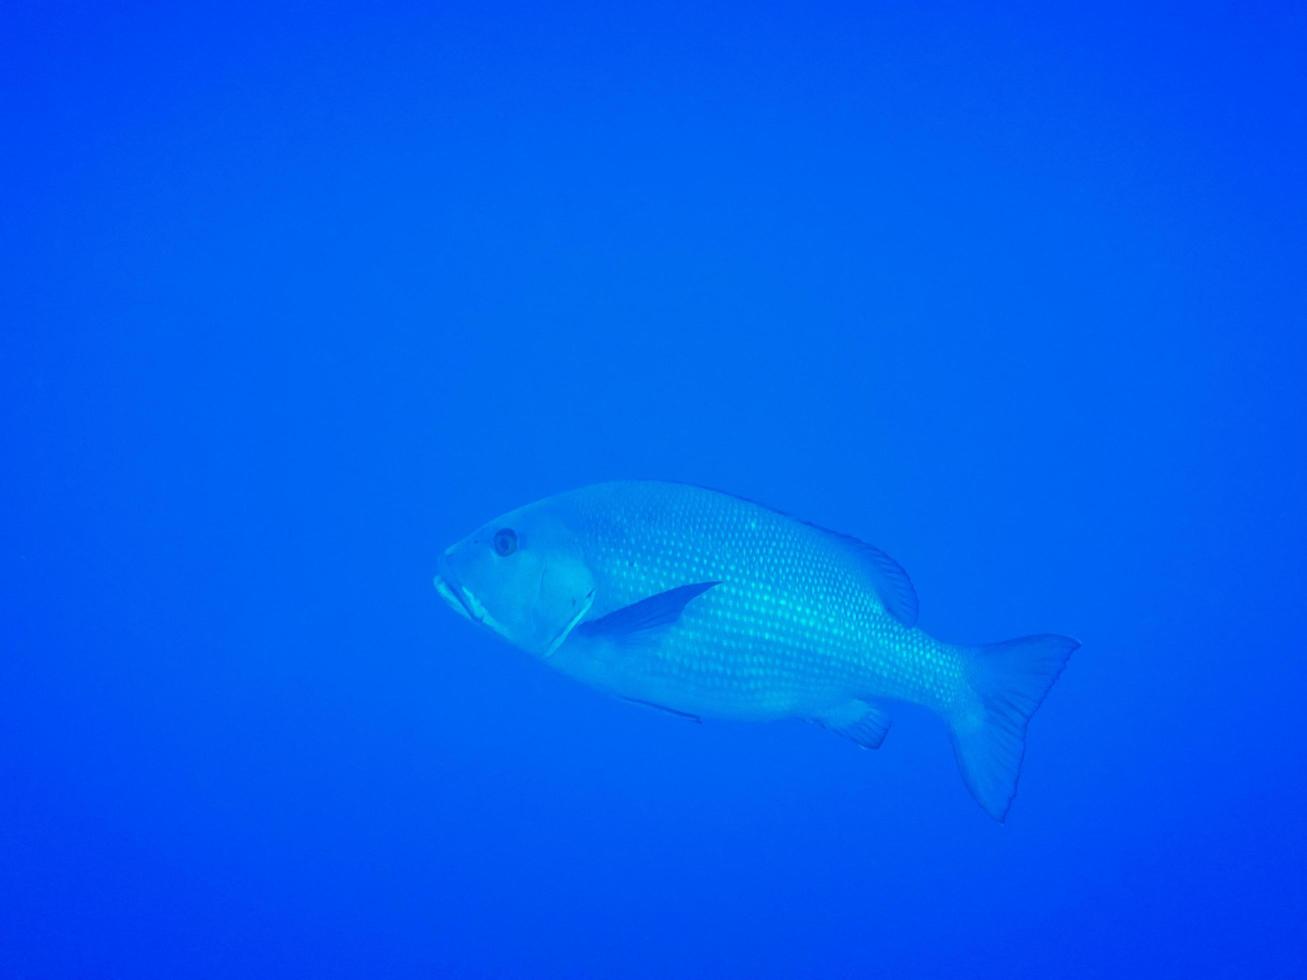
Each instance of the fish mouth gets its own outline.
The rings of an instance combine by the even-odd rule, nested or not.
[[[464,596],[461,588],[453,585],[441,575],[437,574],[434,579],[434,586],[443,599],[458,613],[468,619],[475,620],[472,607]]]
[[[470,591],[455,579],[449,571],[446,563],[442,558],[433,584],[437,591],[454,610],[468,619],[477,622],[485,622],[485,609]]]

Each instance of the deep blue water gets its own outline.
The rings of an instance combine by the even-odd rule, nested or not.
[[[558,977],[1303,976],[1307,898],[1304,331],[1307,327],[1307,19],[1300,8],[944,5],[929,12],[831,7],[389,6],[105,8],[87,4],[9,4],[0,15],[0,371],[3,375],[3,618],[0,637],[0,975],[7,977],[410,976]],[[913,574],[925,629],[958,642],[1062,631],[1084,643],[1033,722],[1020,792],[1007,825],[992,823],[967,796],[941,725],[909,713],[875,754],[806,725],[690,724],[585,690],[450,614],[431,587],[437,554],[476,525],[519,504],[589,482],[633,476],[715,485],[877,543]]]

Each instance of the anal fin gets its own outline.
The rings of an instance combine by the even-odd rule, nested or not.
[[[863,701],[855,700],[843,703],[825,712],[813,720],[827,729],[843,736],[866,748],[879,748],[888,733],[892,720],[887,711]]]

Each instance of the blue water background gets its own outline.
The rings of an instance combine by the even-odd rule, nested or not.
[[[1307,913],[1304,642],[1307,23],[1300,5],[1042,5],[621,7],[616,5],[108,5],[10,3],[0,15],[3,593],[0,645],[0,975],[18,977],[270,976],[773,977],[1302,976]],[[806,725],[690,724],[584,690],[452,615],[430,587],[438,551],[497,512],[589,481],[649,476],[721,487],[877,543],[911,571],[931,633],[976,642],[1056,630],[1084,642],[1032,725],[1022,787],[1007,826],[993,824],[966,795],[941,725],[909,711],[875,754]]]

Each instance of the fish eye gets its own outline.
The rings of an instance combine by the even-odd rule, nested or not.
[[[493,547],[496,554],[502,557],[506,557],[514,553],[518,546],[518,540],[516,532],[510,528],[501,528],[494,533],[493,540]]]

